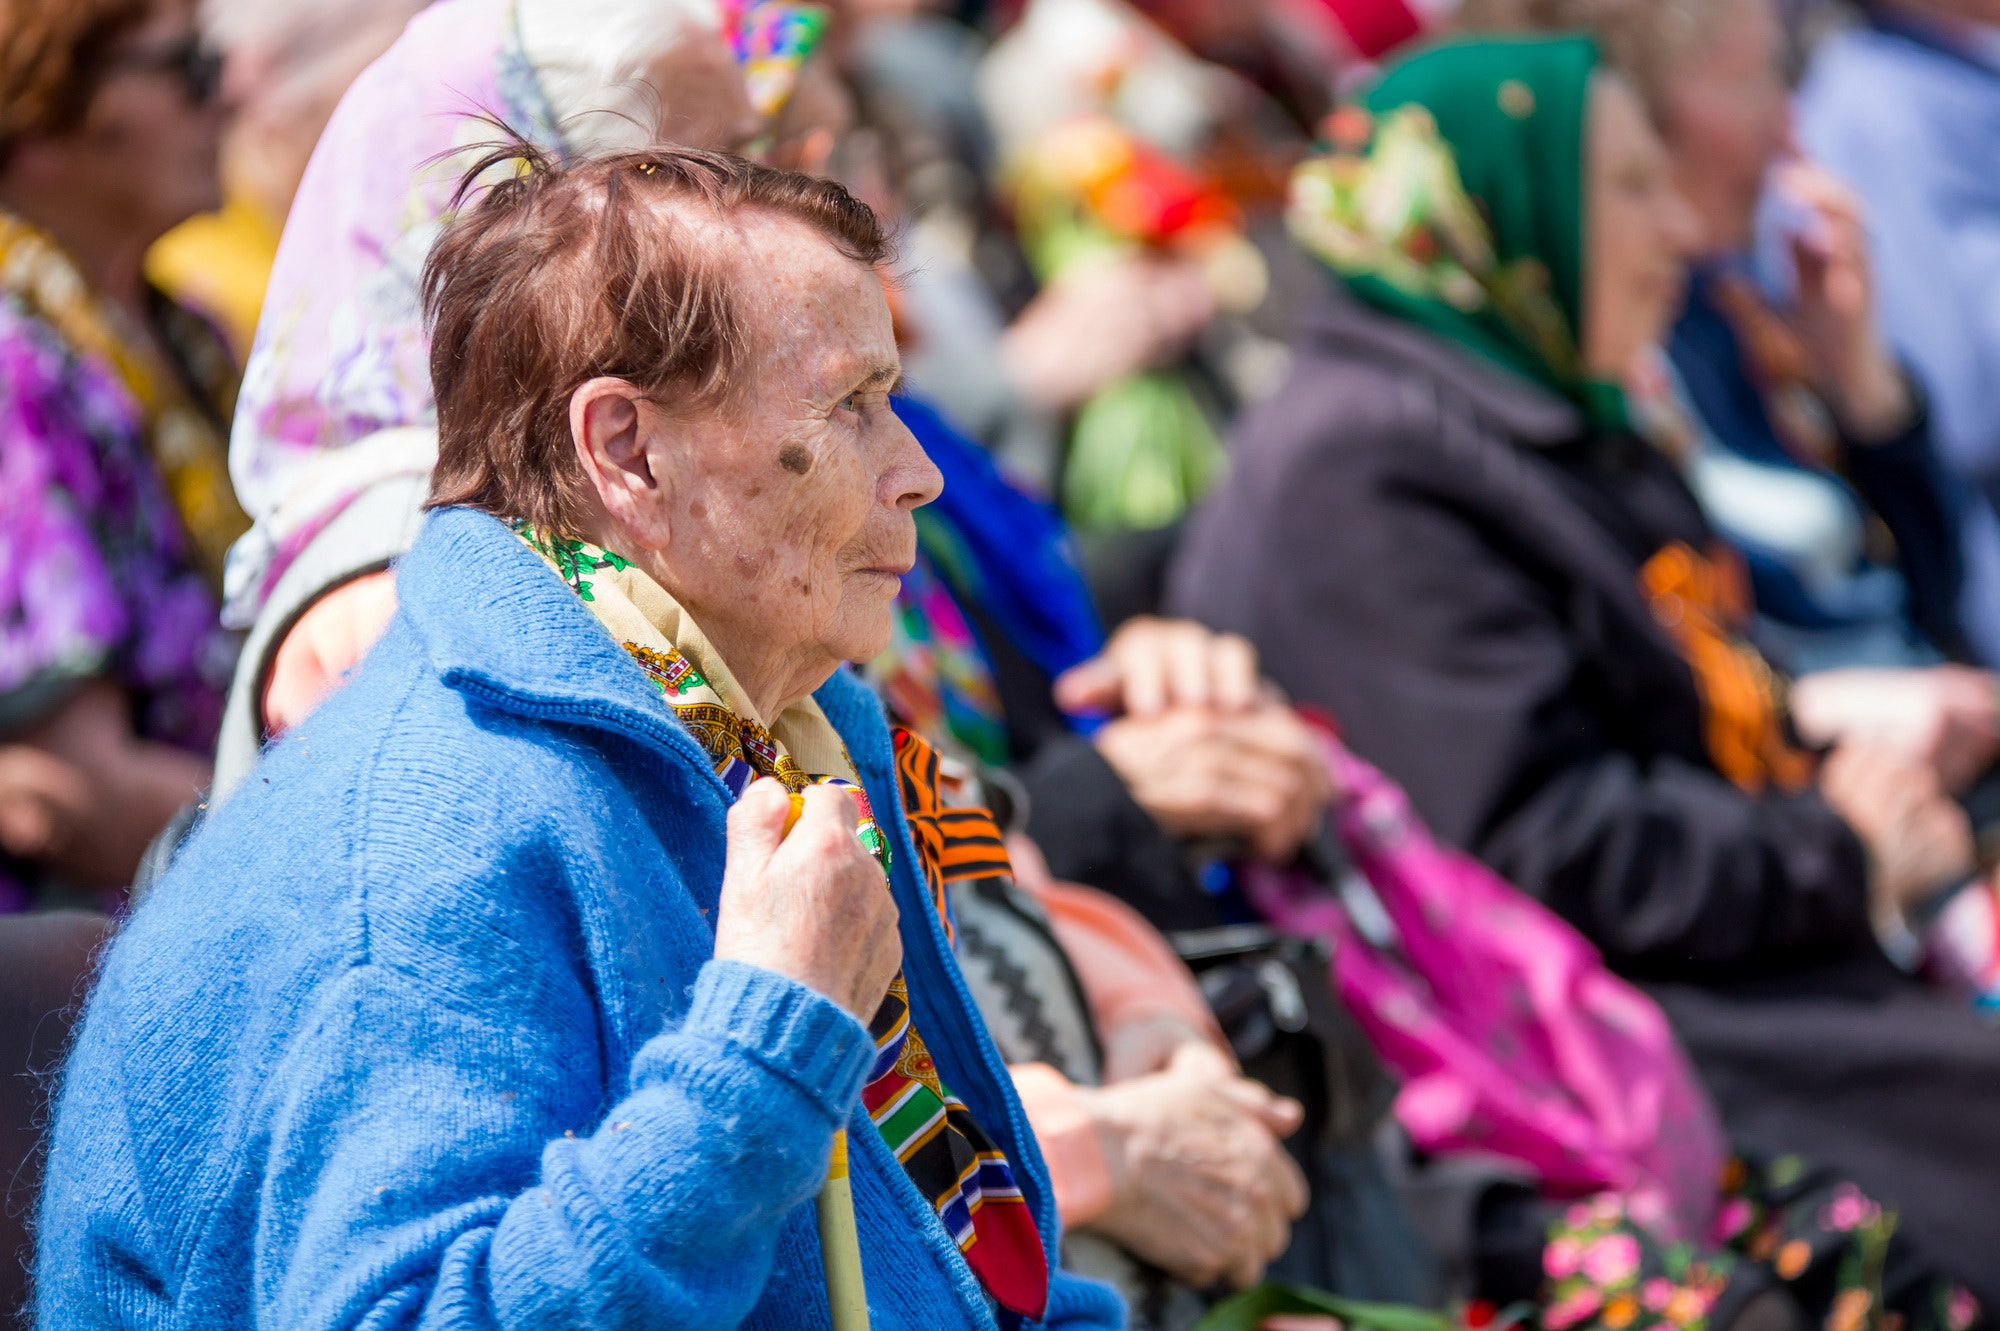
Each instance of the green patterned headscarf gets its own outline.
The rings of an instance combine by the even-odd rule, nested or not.
[[[1579,355],[1584,243],[1586,112],[1597,50],[1588,37],[1528,38],[1495,37],[1435,45],[1391,66],[1359,107],[1344,108],[1331,119],[1332,151],[1303,163],[1293,179],[1290,215],[1293,232],[1305,247],[1331,266],[1358,298],[1530,377],[1574,401],[1601,427],[1625,424],[1624,401],[1618,386],[1586,377]]]

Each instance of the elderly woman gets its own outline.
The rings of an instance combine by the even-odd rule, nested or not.
[[[270,282],[231,441],[231,468],[256,526],[231,555],[225,619],[251,631],[219,745],[217,787],[225,791],[248,770],[263,733],[302,715],[378,633],[394,603],[383,566],[410,547],[436,448],[425,330],[418,312],[417,269],[444,220],[466,150],[492,134],[472,113],[495,115],[554,155],[664,141],[725,150],[743,145],[762,125],[712,7],[684,1],[594,0],[583,6],[558,0],[444,0],[417,16],[388,52],[360,75],[342,98],[301,181]]]
[[[1700,218],[1702,239],[1683,310],[1661,354],[1650,355],[1636,376],[1638,417],[1679,462],[1710,519],[1745,555],[1759,617],[1757,640],[1778,664],[1795,673],[1847,666],[1904,666],[1971,657],[1958,612],[1961,578],[1958,521],[1933,453],[1931,417],[1877,331],[1864,220],[1846,192],[1810,162],[1789,159],[1790,125],[1782,27],[1773,0],[1711,0],[1668,6],[1613,0],[1467,0],[1457,21],[1476,26],[1592,30],[1645,96],[1667,146],[1678,186]],[[1770,302],[1748,256],[1760,200],[1783,215],[1795,282],[1783,307]],[[1877,524],[1893,542],[1870,538]]]
[[[201,51],[190,0],[7,0],[0,4],[0,910],[16,910],[63,889],[122,889],[151,837],[205,784],[232,648],[215,623],[222,554],[246,525],[230,489],[221,445],[234,369],[213,331],[148,285],[142,268],[146,247],[166,229],[215,202],[219,107],[212,61]]]
[[[646,60],[616,50],[596,32],[555,23],[557,7],[528,3],[512,11],[484,0],[455,0],[425,13],[343,103],[311,170],[288,236],[236,440],[238,462],[265,469],[300,501],[258,511],[276,549],[246,541],[246,559],[266,559],[267,588],[233,696],[218,766],[217,790],[225,796],[246,777],[263,738],[298,724],[371,647],[395,605],[395,580],[381,565],[406,552],[435,454],[431,391],[410,369],[426,352],[428,331],[399,304],[416,281],[392,256],[435,233],[456,203],[435,152],[465,144],[481,127],[439,112],[487,97],[507,120],[557,122],[559,145],[573,151],[607,135],[637,133],[633,120],[564,114],[635,95],[612,85]],[[1280,1141],[1297,1107],[1207,1069],[1176,1081],[1177,1098],[1154,1082],[1120,1093],[1119,1105],[1152,1109],[1143,1127],[1173,1118],[1172,1131],[1143,1131],[1113,1120],[1109,1100],[1060,1114],[1056,1195],[1098,1195],[1083,1216],[1128,1233],[1140,1224],[1158,1239],[1147,1255],[1208,1280],[1227,1272],[1247,1282],[1285,1241],[1298,1193]],[[640,25],[637,51],[664,50],[646,78],[673,93],[651,133],[700,141],[739,138],[759,124],[726,47],[695,10],[604,0],[597,14]],[[1208,685],[1204,630],[1167,636],[1142,630],[1119,639],[1120,661],[1135,655],[1135,711],[1153,694],[1183,697]],[[818,60],[803,68],[797,94],[776,107],[769,63],[758,65],[759,110],[775,111],[776,152],[824,138],[838,116],[812,82]],[[1070,608],[1064,666],[1095,652],[1103,643],[1087,604]],[[1303,798],[1243,814],[1245,828],[1301,823]],[[1144,823],[1102,760],[1082,780],[1100,801],[1106,786]],[[1092,699],[1120,702],[1120,671],[1098,669]],[[1178,1188],[1172,1220],[1162,1224],[1147,1208],[1155,1192]],[[1216,772],[1190,772],[1177,793],[1217,789]],[[1229,1187],[1181,1186],[1227,1173]],[[1196,1135],[1226,1150],[1183,1150]],[[1135,719],[1117,733],[1160,729]]]
[[[1915,908],[1970,867],[1966,827],[1932,769],[1845,742],[1819,768],[1787,741],[1770,668],[1740,639],[1742,598],[1733,567],[1671,461],[1630,433],[1617,380],[1670,320],[1699,231],[1636,95],[1575,38],[1455,43],[1409,59],[1333,126],[1345,149],[1303,173],[1293,198],[1296,232],[1335,276],[1300,336],[1291,379],[1238,433],[1233,477],[1198,522],[1175,573],[1179,607],[1250,637],[1290,693],[1333,710],[1355,750],[1390,770],[1440,836],[1468,847],[1574,922],[1620,970],[1653,982],[1740,1138],[1774,1149],[1804,1151],[1840,1169],[1902,1211],[1904,1230],[1993,1295],[1990,1163],[2000,1160],[2000,1038],[1886,962],[1871,931],[1871,913]]]
[[[399,572],[400,612],[358,676],[287,740],[196,836],[111,949],[69,1068],[52,1147],[37,1295],[46,1325],[189,1325],[812,1326],[827,1318],[811,1205],[844,1128],[875,1326],[1114,1325],[1115,1299],[1051,1270],[1056,1218],[1037,1150],[952,962],[936,900],[941,865],[903,813],[936,817],[935,763],[906,735],[893,743],[875,702],[839,665],[878,652],[937,474],[887,403],[899,369],[888,308],[872,267],[885,245],[873,216],[837,187],[697,150],[620,154],[559,167],[514,144],[533,170],[496,187],[448,229],[426,268],[440,445],[434,516]]]

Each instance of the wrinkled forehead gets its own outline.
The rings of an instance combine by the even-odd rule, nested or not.
[[[871,267],[850,257],[811,225],[784,215],[758,210],[736,214],[723,225],[715,255],[743,336],[744,368],[754,376],[779,375],[798,378],[800,390],[845,393],[854,386],[844,379],[858,368],[897,362],[892,320],[881,280]]]

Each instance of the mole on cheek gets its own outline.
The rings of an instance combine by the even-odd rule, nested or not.
[[[777,460],[782,467],[794,473],[803,475],[809,471],[813,464],[810,454],[801,446],[795,444],[784,447],[779,453]]]

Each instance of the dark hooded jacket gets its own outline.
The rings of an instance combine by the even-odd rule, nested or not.
[[[1637,586],[1640,566],[1668,542],[1703,548],[1714,539],[1674,466],[1631,436],[1596,430],[1555,394],[1409,324],[1361,306],[1336,288],[1304,323],[1286,384],[1244,419],[1232,442],[1232,476],[1193,521],[1169,583],[1172,609],[1251,638],[1268,672],[1299,701],[1329,709],[1354,749],[1401,781],[1430,825],[1563,914],[1661,1001],[1699,1064],[1737,1140],[1772,1151],[1798,1151],[1842,1171],[1901,1212],[1904,1232],[2000,1307],[2000,1220],[1986,1200],[2000,1193],[2000,1037],[1965,1008],[1896,971],[1876,947],[1868,921],[1866,855],[1853,833],[1814,792],[1747,794],[1710,760],[1695,678]]]

